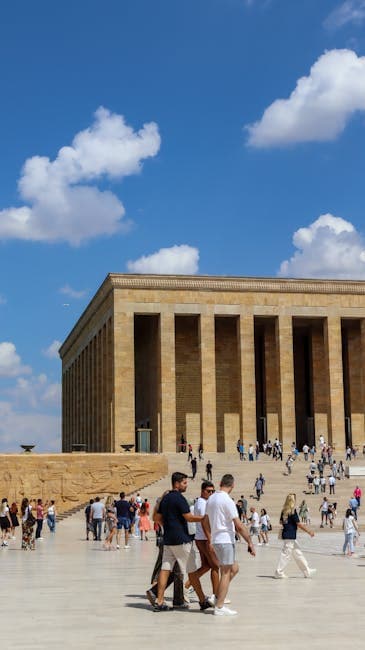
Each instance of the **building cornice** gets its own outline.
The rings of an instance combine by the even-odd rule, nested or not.
[[[365,281],[339,280],[292,279],[218,276],[149,275],[116,274],[112,273],[107,276],[60,348],[60,354],[62,358],[88,323],[94,313],[101,305],[111,291],[118,290],[131,290],[184,291],[261,293],[334,294],[365,295]]]
[[[365,281],[300,279],[230,277],[222,276],[195,276],[151,275],[110,274],[108,277],[114,289],[140,289],[171,290],[242,292],[269,293],[302,293],[325,294],[352,294],[365,295]]]

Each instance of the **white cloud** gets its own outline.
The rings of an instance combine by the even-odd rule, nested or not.
[[[278,275],[285,277],[356,279],[365,279],[365,240],[350,222],[330,214],[321,216],[307,227],[301,228],[294,233],[293,243],[297,250],[290,259],[282,262]]]
[[[46,403],[51,406],[61,407],[62,387],[60,383],[50,383],[46,388],[41,397],[42,402]]]
[[[158,251],[150,255],[141,257],[134,261],[128,261],[127,266],[128,271],[132,273],[170,274],[195,274],[198,272],[199,250],[188,245],[176,245],[169,248],[162,248]]]
[[[15,386],[4,390],[3,392],[12,398],[12,404],[22,409],[30,407],[34,409],[40,408],[44,404],[53,407],[60,408],[61,404],[61,385],[58,383],[50,383],[45,373],[37,376],[33,375],[28,378],[22,377],[18,377]]]
[[[10,402],[0,401],[0,450],[4,452],[13,452],[20,451],[19,444],[36,444],[36,451],[61,452],[61,418],[57,415],[49,415],[42,413],[38,413],[20,412],[14,409]]]
[[[61,346],[62,342],[58,340],[54,340],[49,346],[49,347],[44,350],[43,351],[44,356],[45,356],[51,359],[59,359],[59,356],[58,351]]]
[[[118,197],[110,191],[98,189],[94,184],[105,179],[121,179],[126,176],[138,173],[141,169],[143,160],[156,155],[160,147],[160,137],[157,125],[153,122],[145,124],[137,133],[125,123],[124,117],[100,107],[96,112],[93,125],[75,135],[71,146],[62,147],[52,162],[48,157],[34,156],[26,161],[18,184],[21,197],[28,205],[7,208],[0,211],[0,238],[50,242],[64,241],[77,246],[83,241],[102,235],[111,235],[122,229],[121,221],[125,213],[124,207]]]
[[[20,356],[17,354],[15,345],[10,342],[0,342],[0,377],[14,377],[23,374],[27,374],[31,373],[31,368],[22,364]]]
[[[328,16],[324,22],[324,26],[329,29],[337,29],[351,23],[357,25],[361,24],[365,19],[365,0],[346,0],[339,4]]]
[[[353,50],[344,49],[342,50],[332,50],[322,55],[311,68],[310,75],[299,79],[295,88],[288,99],[278,99],[267,108],[260,120],[246,127],[249,133],[248,144],[259,148],[288,145],[301,142],[334,140],[345,128],[347,123],[355,112],[365,110],[365,57],[358,57]]]
[[[61,294],[69,296],[70,298],[77,299],[81,299],[87,295],[88,291],[86,290],[76,290],[74,289],[69,285],[68,284],[58,290]]]

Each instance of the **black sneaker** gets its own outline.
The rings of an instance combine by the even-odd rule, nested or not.
[[[172,608],[165,604],[166,603],[161,604],[161,605],[156,602],[155,602],[153,606],[153,610],[156,612],[168,611],[172,611]]]
[[[203,611],[209,608],[212,608],[213,606],[206,597],[205,600],[201,603],[200,604],[200,610]]]
[[[150,589],[146,591],[146,596],[152,606],[154,606],[156,600],[156,596],[152,589]]]

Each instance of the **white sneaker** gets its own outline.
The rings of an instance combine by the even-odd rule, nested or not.
[[[118,543],[116,546],[116,549],[119,549],[120,547]]]
[[[130,545],[125,545],[124,548],[126,549],[130,549],[131,548]]]
[[[264,545],[261,543],[256,544],[259,546],[260,546]]]
[[[316,574],[317,570],[318,569],[312,568],[310,568],[308,574],[305,574],[305,578],[311,578]]]
[[[274,577],[276,579],[287,579],[288,577],[287,575],[282,573],[283,574],[281,574],[277,572],[275,572]]]
[[[216,597],[214,594],[208,597],[207,596],[207,600],[212,607],[215,607],[216,603]],[[224,605],[227,605],[231,603],[231,600],[228,598],[227,597],[224,601]]]
[[[238,612],[234,610],[232,610],[227,607],[224,606],[220,608],[216,607],[215,607],[214,611],[214,615],[219,616],[233,616],[237,615]]]

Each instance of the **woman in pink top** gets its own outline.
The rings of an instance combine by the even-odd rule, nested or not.
[[[356,486],[356,487],[353,494],[355,495],[353,496],[357,499],[359,507],[360,507],[361,498],[362,494],[362,491],[360,487],[358,486]]]

